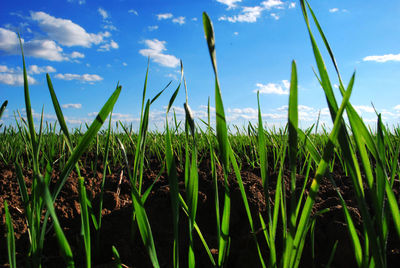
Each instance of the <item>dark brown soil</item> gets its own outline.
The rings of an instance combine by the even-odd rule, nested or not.
[[[151,263],[142,242],[138,231],[132,232],[137,226],[131,226],[132,204],[130,193],[130,183],[125,171],[117,167],[112,169],[112,174],[106,176],[102,227],[100,235],[100,248],[95,248],[96,237],[93,228],[92,241],[94,267],[113,267],[112,245],[118,249],[123,264],[129,267],[151,267]],[[330,211],[316,217],[314,249],[316,254],[313,259],[311,252],[311,239],[308,235],[301,262],[301,267],[324,267],[336,240],[338,244],[332,267],[356,267],[353,251],[340,203],[336,192],[329,179],[324,178],[312,214],[329,207]],[[0,166],[0,213],[1,217],[0,228],[0,265],[8,267],[4,209],[4,201],[7,200],[13,221],[16,241],[18,267],[28,267],[29,237],[14,166]],[[172,267],[173,233],[168,179],[163,173],[152,190],[145,204],[155,241],[160,267]],[[230,254],[227,267],[259,267],[258,257],[241,196],[234,174],[229,177],[232,207],[230,227],[231,243]],[[58,217],[73,251],[77,267],[84,265],[83,240],[80,234],[81,223],[78,199],[78,189],[77,176],[73,171],[55,204]],[[214,203],[214,193],[209,161],[203,160],[199,167],[199,190],[198,211],[196,220],[215,258],[218,252],[217,230]],[[241,173],[255,225],[258,240],[265,258],[267,258],[268,251],[264,236],[259,224],[258,213],[266,216],[266,201],[264,197],[259,170],[245,168]],[[346,202],[358,230],[361,230],[362,221],[355,201],[350,179],[339,172],[331,174]],[[43,255],[43,267],[64,267],[64,262],[58,251],[58,244],[51,230],[46,236]],[[102,176],[100,172],[93,174],[83,168],[82,175],[87,180],[86,189],[95,210],[98,206]],[[188,230],[188,223],[186,215],[180,211],[180,260],[182,268],[187,266]],[[395,267],[400,261],[400,243],[395,231],[391,230],[388,243],[388,267]],[[197,267],[211,267],[211,263],[197,235],[195,235],[195,251]],[[153,160],[145,171],[143,189],[147,189],[156,178],[162,165]],[[218,169],[220,202],[223,203],[223,180],[222,171]],[[270,173],[270,197],[272,201],[277,174]],[[180,191],[185,199],[185,194],[182,170],[178,170],[180,181]],[[31,172],[24,170],[26,186],[30,188]],[[304,176],[297,176],[297,183],[300,189],[304,180]],[[277,245],[281,248],[282,244],[280,236],[281,230],[278,230]],[[53,182],[57,181],[58,173],[52,175]],[[289,172],[283,175],[287,184]],[[395,188],[399,187],[397,182]]]

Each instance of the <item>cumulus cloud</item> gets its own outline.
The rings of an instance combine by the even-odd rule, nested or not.
[[[172,18],[172,22],[177,24],[181,25],[185,24],[185,17],[181,16],[173,19]]]
[[[61,44],[69,47],[74,46],[90,47],[94,44],[99,44],[103,42],[105,37],[109,37],[111,33],[107,32],[95,34],[93,33],[88,33],[85,29],[71,21],[71,20],[59,18],[54,17],[44,12],[31,12],[31,16],[32,20],[36,21],[41,29],[52,39]]]
[[[236,3],[238,3],[242,1],[243,0],[215,0],[218,2],[227,6],[227,9],[231,9],[237,7]]]
[[[165,46],[166,42],[165,41],[161,41],[157,39],[152,39],[154,40],[145,40],[144,42],[147,47],[148,48],[139,50],[139,53],[144,56],[149,57],[155,62],[156,62],[163,66],[168,67],[174,68],[178,66],[179,64],[179,59],[172,55],[166,54],[163,53],[167,50]]]
[[[109,51],[111,49],[118,49],[119,47],[118,43],[117,43],[113,40],[111,40],[110,43],[105,44],[99,47],[98,51]]]
[[[169,13],[161,13],[163,14],[158,14],[156,15],[158,20],[171,19],[173,16],[173,14]]]
[[[64,61],[69,59],[62,53],[63,49],[59,46],[52,40],[31,40],[26,42],[22,39],[21,41],[23,42],[25,55],[48,60],[53,61]],[[20,54],[19,41],[18,37],[16,33],[6,29],[0,27],[0,49],[6,53],[11,55]]]
[[[264,7],[269,10],[270,9],[274,8],[278,8],[282,9],[284,4],[282,1],[278,0],[266,0],[268,1],[264,1],[260,4]]]
[[[396,106],[395,105],[394,110],[399,111],[400,111],[400,104]]]
[[[54,67],[50,66],[46,66],[40,67],[36,65],[30,65],[28,69],[28,73],[32,74],[49,73],[56,72],[56,69]]]
[[[266,84],[258,83],[256,85],[257,89],[253,90],[253,92],[257,93],[259,90],[260,94],[271,94],[284,95],[288,95],[289,93],[289,89],[290,85],[289,81],[285,80],[283,80],[282,83],[282,85],[274,83],[270,83]]]
[[[82,74],[84,75],[65,73],[67,74],[57,74],[54,76],[58,79],[69,81],[73,80],[77,80],[83,82],[87,82],[92,84],[95,82],[102,81],[103,79],[102,77],[96,74]]]
[[[4,65],[0,65],[0,84],[3,84],[11,86],[21,86],[25,83],[24,82],[22,71],[20,68],[15,69],[13,68],[9,68],[8,66]],[[37,82],[34,78],[29,75],[28,76],[28,82],[30,85],[34,84],[38,83]]]
[[[263,10],[263,7],[259,6],[254,6],[256,7],[243,7],[243,8],[240,14],[229,17],[225,16],[220,17],[219,20],[224,21],[228,21],[233,23],[238,22],[245,22],[252,23],[256,22],[259,17],[260,17]]]
[[[68,104],[64,104],[63,103],[62,108],[68,109],[71,108],[76,109],[80,109],[82,108],[82,104],[78,103],[74,104],[75,103],[70,103]]]
[[[85,56],[85,55],[79,52],[74,51],[74,52],[71,53],[70,57],[74,59],[79,58],[84,58]]]
[[[378,55],[368,56],[363,58],[363,61],[373,61],[383,63],[390,61],[400,61],[400,54],[388,54],[384,55]]]

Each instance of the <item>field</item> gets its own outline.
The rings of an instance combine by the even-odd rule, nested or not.
[[[341,78],[333,53],[312,10],[305,1],[300,1],[317,66],[316,76],[324,92],[332,120],[331,129],[317,123],[305,130],[298,128],[298,91],[296,62],[292,61],[287,126],[281,129],[264,129],[262,107],[258,106],[258,122],[239,127],[227,125],[218,77],[213,25],[207,14],[203,13],[203,25],[215,78],[215,123],[209,101],[208,121],[193,119],[181,63],[181,82],[171,96],[166,113],[165,129],[157,131],[148,131],[150,106],[162,94],[167,94],[169,85],[152,98],[146,97],[147,70],[144,85],[139,128],[137,132],[119,122],[112,124],[112,111],[121,90],[119,84],[92,123],[72,130],[67,126],[49,75],[46,80],[58,120],[54,123],[42,122],[35,126],[32,114],[24,56],[23,60],[26,116],[17,118],[16,126],[0,126],[0,209],[2,217],[0,229],[0,265],[14,267],[179,267],[395,267],[400,261],[400,183],[399,178],[400,128],[386,126],[378,113],[375,126],[371,128],[365,124],[350,102],[355,76],[345,85]],[[325,63],[310,27],[313,21],[337,73],[341,98],[335,97]],[[171,109],[177,94],[186,93],[186,120],[178,123]],[[6,105],[6,101],[1,108],[0,116]]]

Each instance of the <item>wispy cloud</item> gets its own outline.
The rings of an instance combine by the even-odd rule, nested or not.
[[[80,5],[82,5],[86,3],[86,0],[66,0],[71,3],[75,3],[75,2],[79,4]]]
[[[337,8],[333,8],[329,9],[330,14],[331,13],[335,13],[339,11],[339,9]]]
[[[246,6],[241,7],[240,13],[232,16],[222,15],[218,20],[222,21],[226,21],[234,23],[239,22],[255,23],[261,16],[264,11],[268,11],[277,10],[288,8],[295,8],[296,4],[293,2],[283,2],[280,0],[267,0],[262,2],[258,5],[250,7]],[[281,17],[276,12],[269,15],[276,20],[277,20]]]
[[[69,109],[69,108],[76,109],[80,109],[82,108],[82,104],[78,103],[70,103],[68,104],[64,104],[63,103],[62,108]]]
[[[96,74],[82,74],[84,75],[65,73],[67,74],[57,74],[56,73],[55,78],[68,81],[75,80],[77,80],[83,82],[87,82],[91,84],[95,83],[93,82],[98,82],[103,80],[104,79],[100,76]]]
[[[363,58],[363,61],[373,61],[382,63],[390,61],[400,61],[400,54],[387,54],[383,55],[376,55],[368,56]]]
[[[158,25],[153,25],[155,26],[148,26],[148,30],[151,31],[157,30],[159,27]]]
[[[173,23],[177,23],[177,24],[181,25],[185,24],[185,17],[181,16],[180,17],[174,18],[172,20]]]
[[[185,20],[186,18],[182,16],[176,17],[171,13],[161,13],[163,14],[158,14],[156,15],[158,20],[170,20],[174,23],[181,25],[185,24],[186,21]]]
[[[160,20],[171,19],[173,16],[173,14],[169,13],[161,13],[163,14],[158,14],[156,15],[158,20]]]
[[[271,94],[284,95],[288,95],[289,93],[289,89],[290,85],[289,81],[285,80],[283,80],[281,84],[271,83],[266,84],[258,83],[256,85],[257,89],[253,90],[253,92],[257,93],[259,90],[260,94]]]
[[[109,16],[107,12],[107,11],[100,7],[98,8],[98,12],[102,17],[103,19],[107,19]]]
[[[373,107],[372,106],[360,105],[356,105],[352,106],[354,107],[356,111],[360,114],[367,113],[375,113],[375,111]]]
[[[227,9],[231,9],[237,7],[237,4],[235,3],[238,3],[242,1],[243,0],[215,0],[218,2],[227,6]]]
[[[165,46],[166,42],[165,41],[161,41],[157,39],[153,39],[151,40],[145,40],[144,42],[147,47],[148,48],[139,50],[139,53],[144,56],[149,57],[155,62],[156,62],[163,66],[168,67],[174,68],[178,66],[179,64],[179,59],[173,55],[165,54],[163,53],[167,50]]]
[[[110,43],[105,44],[101,46],[100,47],[100,48],[96,50],[99,51],[109,51],[111,49],[118,49],[119,47],[118,43],[117,43],[113,40],[111,40]]]
[[[134,14],[134,15],[138,16],[138,12],[136,10],[132,9],[131,9],[127,11],[129,12],[128,13]]]

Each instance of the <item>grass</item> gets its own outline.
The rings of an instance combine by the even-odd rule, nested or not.
[[[165,166],[170,192],[173,232],[172,267],[196,267],[196,242],[198,237],[212,267],[227,267],[230,256],[232,207],[230,173],[235,175],[257,258],[257,265],[263,267],[300,267],[305,245],[310,243],[313,255],[316,219],[328,210],[312,212],[323,178],[328,177],[336,188],[331,172],[339,168],[350,178],[355,194],[355,199],[362,218],[362,223],[358,231],[341,192],[337,190],[352,247],[355,261],[358,267],[388,267],[387,249],[390,225],[400,239],[400,209],[392,187],[399,176],[400,129],[396,128],[391,131],[382,123],[381,115],[377,114],[376,132],[370,131],[352,106],[350,100],[355,79],[355,72],[346,86],[343,82],[334,55],[320,24],[307,1],[300,0],[301,6],[317,67],[315,74],[325,95],[333,124],[330,132],[318,123],[305,131],[298,128],[298,80],[296,62],[292,62],[287,126],[283,129],[265,130],[258,96],[258,125],[249,124],[242,130],[235,125],[236,133],[231,134],[227,123],[218,76],[215,45],[216,39],[211,20],[207,14],[203,14],[204,30],[214,75],[215,131],[211,122],[210,99],[208,103],[208,121],[196,122],[191,112],[182,62],[180,83],[171,96],[166,113],[165,130],[161,133],[148,131],[150,107],[168,87],[170,83],[151,99],[147,99],[146,92],[149,70],[147,66],[141,103],[140,127],[138,133],[119,122],[113,130],[110,117],[122,88],[118,85],[87,130],[77,129],[70,132],[67,126],[49,75],[45,76],[58,122],[53,124],[44,123],[42,117],[37,132],[33,121],[24,55],[21,47],[23,64],[26,117],[16,117],[16,127],[1,126],[0,143],[1,152],[0,159],[6,166],[14,163],[29,233],[30,250],[27,257],[30,267],[41,267],[46,233],[53,232],[67,267],[79,265],[57,216],[54,205],[72,170],[77,172],[79,183],[79,203],[81,215],[81,235],[83,250],[77,254],[85,259],[86,267],[91,267],[94,259],[98,257],[101,242],[102,214],[105,179],[113,166],[123,166],[131,184],[132,213],[131,220],[131,241],[137,240],[137,230],[153,267],[160,267],[153,231],[145,207],[146,202],[157,180],[145,188],[143,179],[148,160],[154,158]],[[199,158],[209,158],[214,191],[213,211],[217,238],[217,257],[212,254],[207,239],[197,222],[199,190]],[[259,170],[266,204],[266,213],[252,214],[242,176],[245,165]],[[85,181],[89,179],[80,175],[81,167],[90,165],[93,173],[98,172],[97,159],[103,159],[99,209],[95,211],[90,198],[86,192]],[[311,28],[311,21],[315,24],[323,46],[327,50],[339,81],[340,101],[335,96],[326,65]],[[7,202],[4,202],[9,266],[17,267],[14,230]],[[184,123],[168,120],[172,105],[181,88],[185,88],[186,100],[184,107],[186,115]],[[188,252],[180,252],[182,212],[187,218]],[[123,262],[117,248],[112,246],[111,250],[117,267],[123,267]],[[86,152],[95,152],[94,162],[84,164],[79,160]],[[179,189],[178,169],[183,170],[185,193],[184,198]],[[336,241],[326,262],[327,268],[334,262],[338,241]],[[50,187],[51,177],[56,163],[60,174],[55,186]],[[32,169],[28,191],[23,172]],[[219,187],[217,169],[222,166],[223,186]],[[7,104],[6,100],[0,108],[0,118]],[[283,180],[286,168],[289,173],[289,181]],[[188,263],[181,263],[182,254],[186,254]],[[270,177],[271,171],[277,174],[276,182]],[[104,130],[100,129],[108,119],[108,127]],[[302,175],[304,179],[297,185],[297,177]],[[261,236],[257,234],[256,226],[260,226]],[[347,114],[348,126],[343,118]]]

